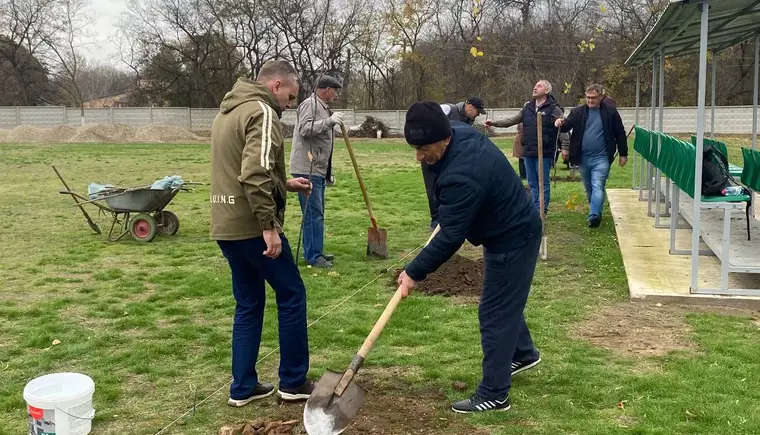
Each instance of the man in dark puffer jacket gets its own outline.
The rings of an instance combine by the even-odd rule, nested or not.
[[[540,356],[533,344],[523,313],[530,290],[539,251],[542,225],[537,211],[525,193],[520,179],[502,151],[484,135],[465,123],[448,120],[439,105],[433,102],[417,102],[410,107],[406,115],[405,134],[407,142],[416,149],[417,160],[426,162],[436,174],[435,195],[439,204],[438,215],[440,231],[424,249],[405,268],[398,280],[403,295],[407,296],[416,285],[444,263],[468,240],[475,246],[483,245],[485,265],[483,289],[479,309],[481,339],[484,357],[482,362],[483,376],[481,384],[470,398],[454,403],[452,408],[455,412],[468,413],[492,410],[506,410],[510,409],[509,394],[512,375],[536,366],[540,361]]]

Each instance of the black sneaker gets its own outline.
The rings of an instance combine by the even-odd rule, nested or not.
[[[511,365],[511,371],[512,369],[511,375],[513,376],[519,373],[532,368],[539,364],[541,360],[540,356],[537,360],[521,362],[517,361],[513,361]]]
[[[591,228],[595,228],[600,226],[601,222],[601,217],[597,215],[591,215],[588,222],[588,226]]]
[[[487,411],[506,411],[510,409],[510,402],[508,394],[503,400],[487,400],[475,394],[471,398],[460,401],[453,404],[452,409],[454,412],[461,413],[471,413]]]
[[[332,262],[335,258],[335,256],[330,254],[322,254],[322,257],[329,262]]]
[[[270,396],[274,391],[274,386],[268,383],[258,383],[256,388],[251,396],[245,399],[235,399],[229,398],[228,403],[229,406],[238,407],[242,407],[255,400],[264,398]]]
[[[285,388],[281,388],[277,391],[282,400],[289,401],[293,401],[308,400],[311,394],[315,388],[315,384],[312,380],[307,380],[304,384],[297,388],[289,389]]]

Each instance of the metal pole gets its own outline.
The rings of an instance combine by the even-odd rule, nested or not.
[[[652,84],[651,107],[651,121],[650,130],[655,131],[656,127],[655,121],[656,117],[657,78],[657,55],[655,54],[652,60]],[[653,165],[648,161],[647,172],[648,209],[648,216],[653,217],[652,206],[652,171]],[[653,147],[654,143],[654,138],[650,136],[650,151]]]
[[[636,70],[636,85],[635,120],[635,125],[639,125],[640,116],[640,70],[638,67]],[[632,184],[632,189],[635,190],[636,188],[636,177],[637,173],[636,169],[637,153],[633,152]],[[640,189],[642,180],[640,178],[639,183],[639,191]],[[641,156],[638,157],[641,158]]]
[[[659,100],[658,104],[659,108],[659,118],[658,122],[659,126],[659,131],[664,133],[664,57],[664,51],[661,49],[659,53]],[[662,194],[662,173],[659,167],[656,169],[655,182],[656,199],[655,222],[655,226],[659,226],[660,212],[660,205]],[[662,136],[658,134],[657,153],[657,160],[661,159],[662,145],[661,140]]]
[[[696,147],[693,204],[694,208],[693,213],[691,258],[690,291],[694,292],[698,290],[699,282],[698,268],[699,264],[699,244],[701,233],[701,192],[703,157],[704,122],[705,114],[706,74],[706,62],[708,39],[709,9],[709,3],[705,1],[698,6],[701,10],[701,25],[699,59],[699,74],[698,97]],[[725,251],[724,256],[729,254]]]
[[[715,140],[715,120],[716,88],[716,72],[717,58],[717,54],[713,50],[712,57],[712,67],[711,90],[711,139]]]
[[[752,149],[755,150],[757,145],[758,136],[758,83],[760,67],[760,34],[758,34],[755,39],[754,68],[753,102],[753,114],[752,133],[753,137],[752,142]]]

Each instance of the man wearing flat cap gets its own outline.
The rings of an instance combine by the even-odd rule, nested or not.
[[[456,121],[460,121],[472,125],[478,116],[486,113],[483,101],[477,97],[470,97],[465,101],[454,104],[449,103],[441,104],[440,107],[449,120]],[[437,211],[438,205],[433,194],[433,189],[435,185],[435,174],[428,169],[428,165],[423,161],[421,165],[424,182],[428,199],[431,220],[430,225],[430,230],[433,231],[437,224]]]
[[[438,103],[430,102],[416,102],[408,109],[404,131],[406,141],[415,149],[417,161],[426,162],[437,177],[433,192],[439,204],[438,215],[439,232],[432,240],[405,268],[398,279],[403,296],[407,297],[417,283],[435,271],[455,254],[466,240],[477,246],[483,245],[484,265],[484,278],[479,310],[479,319],[483,354],[481,383],[471,397],[453,404],[452,410],[461,414],[495,410],[507,411],[510,407],[509,394],[512,376],[537,365],[541,357],[534,346],[523,314],[530,290],[540,246],[542,225],[539,215],[529,196],[525,194],[521,181],[502,151],[483,134],[465,123],[448,120]]]
[[[322,75],[318,82],[316,91],[301,103],[297,110],[297,120],[293,135],[293,140],[290,161],[290,172],[298,176],[310,179],[313,188],[310,195],[299,193],[299,203],[304,217],[303,234],[304,258],[309,265],[320,268],[331,268],[334,257],[324,252],[324,197],[326,182],[330,177],[335,127],[344,122],[343,112],[332,112],[328,106],[338,99],[338,91],[342,86],[338,80],[328,75]]]

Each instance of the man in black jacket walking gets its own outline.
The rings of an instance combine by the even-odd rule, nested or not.
[[[561,118],[556,121],[556,125],[563,133],[573,130],[569,150],[569,157],[571,164],[579,165],[590,208],[588,219],[589,227],[598,227],[601,223],[602,211],[605,198],[605,188],[611,165],[618,151],[620,155],[619,160],[620,167],[624,167],[627,162],[627,140],[625,128],[619,113],[613,104],[609,104],[603,101],[604,89],[600,84],[592,84],[587,87],[585,94],[586,104],[573,108],[566,119]]]
[[[509,394],[512,375],[533,367],[540,362],[540,356],[533,344],[523,313],[529,293],[538,256],[542,225],[537,211],[524,191],[521,181],[504,154],[484,135],[465,123],[448,120],[438,104],[433,102],[417,102],[410,107],[406,115],[405,136],[408,143],[415,148],[417,161],[425,161],[437,176],[435,195],[439,203],[438,214],[440,231],[399,276],[399,284],[405,297],[421,281],[447,261],[468,240],[475,246],[483,245],[485,265],[483,287],[479,310],[481,340],[484,357],[482,362],[483,376],[481,384],[470,398],[454,403],[452,408],[455,412],[468,413],[492,410],[506,410],[510,409]]]

